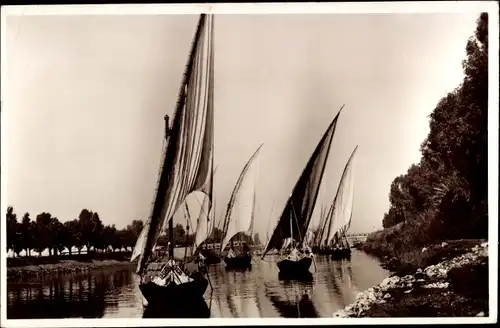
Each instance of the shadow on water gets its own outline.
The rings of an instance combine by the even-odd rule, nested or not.
[[[130,275],[128,270],[114,272],[113,276],[103,272],[76,276],[54,277],[45,280],[8,285],[8,298],[7,315],[9,319],[61,318],[94,318],[103,316],[106,308],[118,307],[118,303],[115,298],[111,297],[105,303],[105,297],[122,292],[120,287],[130,283]]]
[[[143,318],[210,318],[210,309],[204,299],[200,298],[201,299],[192,300],[187,304],[183,305],[175,306],[175,303],[167,306],[156,307],[151,307],[149,306],[144,308]]]
[[[308,282],[313,282],[314,278],[312,273],[308,271],[309,272],[301,273],[289,273],[279,272],[278,275],[278,279],[285,282],[289,281]]]
[[[280,300],[277,296],[269,296],[271,302],[283,317],[290,318],[315,318],[320,317],[313,303],[308,294],[304,294],[298,301],[284,301]]]

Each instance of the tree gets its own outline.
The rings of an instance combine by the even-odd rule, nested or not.
[[[404,221],[417,221],[425,219],[427,224],[413,224],[412,228],[426,229],[438,238],[479,238],[487,236],[488,217],[487,204],[487,138],[488,82],[488,15],[484,13],[479,16],[474,36],[469,39],[466,46],[466,58],[463,63],[465,77],[460,86],[440,100],[430,117],[430,130],[420,149],[423,156],[419,164],[411,166],[406,174],[396,177],[391,185],[389,211],[383,217],[383,227],[387,228]]]
[[[36,229],[34,222],[32,222],[30,216],[28,212],[26,212],[23,217],[22,220],[20,229],[21,233],[22,247],[25,251],[27,256],[31,256],[31,251],[35,246],[36,239],[35,235]]]
[[[100,243],[100,235],[103,228],[103,225],[97,212],[93,212],[83,208],[79,216],[79,224],[80,230],[82,234],[82,240],[86,247],[89,254],[91,247],[96,248],[94,247]]]
[[[14,212],[13,207],[9,206],[7,209],[6,217],[7,225],[7,250],[13,250],[15,256],[17,253],[18,257],[21,250],[22,250],[21,241],[21,232],[20,225],[17,220],[17,216]]]
[[[53,237],[50,230],[50,225],[52,221],[52,217],[50,213],[43,212],[38,214],[36,218],[36,244],[35,249],[40,255],[45,249],[50,247],[53,243]],[[49,255],[51,255],[51,251],[49,248]]]

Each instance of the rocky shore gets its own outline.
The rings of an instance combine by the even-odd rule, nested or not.
[[[417,269],[411,274],[401,276],[394,274],[383,281],[378,285],[358,294],[354,303],[337,312],[332,316],[345,318],[354,317],[427,317],[450,316],[455,317],[488,316],[489,293],[488,286],[488,243],[484,242],[471,248],[468,252],[450,259],[445,259],[437,264]],[[441,247],[446,247],[448,243],[443,243]]]
[[[135,264],[128,261],[108,260],[96,260],[81,262],[83,261],[67,260],[62,260],[57,263],[11,267],[7,267],[7,279],[25,279],[33,277],[42,277],[51,275],[64,274],[87,272],[96,269],[114,266],[130,266]]]

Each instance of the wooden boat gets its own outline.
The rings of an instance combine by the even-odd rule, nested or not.
[[[340,259],[350,257],[351,252],[349,244],[345,234],[349,227],[351,222],[352,216],[354,189],[353,168],[355,155],[358,147],[356,146],[348,160],[344,168],[337,191],[336,195],[323,222],[320,222],[319,230],[314,242],[316,250],[321,254],[330,255],[332,259]]]
[[[140,277],[140,288],[145,305],[152,307],[163,306],[174,303],[179,304],[201,301],[209,283],[203,262],[189,263],[174,261],[174,215],[184,202],[187,196],[193,192],[198,191],[205,193],[211,203],[213,191],[213,83],[213,19],[211,15],[201,14],[186,66],[174,114],[172,128],[170,128],[168,115],[165,116],[166,129],[163,155],[151,213],[135,245],[131,260],[139,259],[136,272]],[[159,270],[150,268],[152,251],[156,245],[161,231],[165,229],[167,222],[170,245],[168,252],[169,262],[160,264]],[[195,157],[197,161],[190,161]]]
[[[252,257],[249,249],[244,248],[239,251],[235,249],[233,237],[242,232],[252,235],[254,223],[255,195],[255,190],[254,185],[257,174],[255,160],[262,146],[261,144],[245,165],[237,181],[230,198],[227,209],[223,225],[223,236],[220,247],[221,257],[223,251],[228,244],[230,245],[230,250],[224,257],[224,261],[227,269],[236,268],[251,268]]]
[[[292,194],[288,200],[262,256],[262,258],[272,249],[280,250],[280,259],[277,264],[280,271],[291,274],[295,274],[308,272],[313,260],[313,254],[305,242],[308,229],[314,209],[329,153],[330,148],[339,116],[343,106],[332,121],[323,136],[312,155],[294,188]]]

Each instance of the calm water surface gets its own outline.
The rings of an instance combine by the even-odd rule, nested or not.
[[[357,293],[377,284],[388,276],[388,272],[380,267],[378,261],[362,252],[353,250],[351,260],[335,261],[323,256],[317,256],[310,270],[313,274],[313,281],[279,281],[276,263],[278,256],[269,256],[262,260],[254,254],[252,271],[226,271],[224,263],[208,267],[213,290],[209,286],[205,295],[206,304],[211,318],[248,317],[331,317],[334,312],[353,302]],[[42,280],[29,280],[28,282],[8,283],[8,305],[7,314],[9,319],[48,318],[120,318],[145,316],[142,304],[142,296],[139,289],[139,280],[132,267],[102,269],[85,274],[60,276]]]

